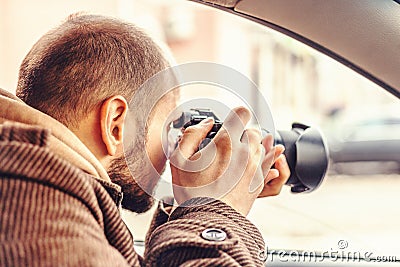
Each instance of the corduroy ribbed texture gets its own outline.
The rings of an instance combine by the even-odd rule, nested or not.
[[[97,180],[81,171],[55,155],[47,148],[46,143],[49,132],[38,127],[19,124],[8,124],[0,127],[0,262],[0,266],[132,266],[139,265],[139,259],[133,248],[133,239],[120,217],[117,206],[104,188]]]
[[[22,124],[8,123],[0,126],[0,266],[180,266],[262,266],[262,262],[258,260],[257,254],[264,246],[260,233],[249,221],[223,202],[205,198],[193,199],[178,208],[170,215],[163,209],[156,212],[148,238],[144,260],[139,257],[133,247],[133,238],[121,218],[117,206],[121,198],[120,188],[108,182],[97,180],[50,151],[47,142],[50,132],[39,127]],[[227,239],[219,242],[206,240],[201,237],[201,232],[208,228],[219,228],[227,233]]]
[[[147,246],[145,254],[145,262],[146,266],[178,266],[184,263],[188,266],[263,266],[263,262],[258,257],[260,251],[264,251],[264,242],[260,233],[256,227],[243,216],[222,201],[208,198],[194,198],[184,203],[174,211],[169,217],[167,222],[162,225],[161,219],[166,217],[160,215],[153,217],[159,221],[152,221],[152,228],[156,225],[161,225],[148,236]],[[227,239],[223,241],[209,241],[202,238],[200,233],[209,228],[217,228],[227,232]],[[168,235],[163,234],[168,231]],[[197,255],[194,260],[193,255]]]

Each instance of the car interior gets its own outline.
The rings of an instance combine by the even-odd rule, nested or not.
[[[398,72],[400,61],[400,6],[398,1],[387,0],[383,1],[320,1],[306,0],[302,1],[270,0],[193,0],[193,1],[251,21],[283,34],[308,46],[349,68],[377,85],[374,90],[386,90],[390,95],[392,106],[386,117],[375,119],[370,113],[379,113],[383,107],[371,106],[369,114],[360,114],[364,121],[352,122],[342,132],[347,132],[347,139],[359,141],[350,149],[350,143],[343,143],[342,147],[349,147],[348,160],[343,160],[346,154],[337,157],[339,162],[330,170],[340,174],[343,170],[342,163],[348,161],[372,161],[358,166],[352,169],[370,169],[365,173],[361,172],[360,179],[375,179],[362,177],[373,169],[377,170],[392,161],[396,163],[400,150],[400,139],[396,135],[399,128],[395,121],[400,113],[400,106],[398,100],[400,96],[400,76]],[[296,257],[310,247],[307,241],[299,245],[296,250],[290,250],[290,243],[278,243],[281,247],[267,251],[266,266],[398,266],[399,260],[376,257],[357,257],[355,252],[351,258],[344,256],[348,251],[358,251],[354,246],[352,250],[345,238],[338,241],[337,247],[332,246],[329,251],[339,253],[338,257],[329,256],[321,250],[308,258]],[[307,201],[292,207],[287,213],[303,212],[309,215],[307,220],[288,215],[287,228],[280,234],[284,235],[296,226],[308,228],[308,232],[326,231],[322,228],[328,228],[335,224],[339,224],[351,217],[350,213],[358,213],[362,218],[365,214],[355,205],[353,210],[344,208],[337,209],[327,206],[350,205],[356,202],[360,205],[366,206],[370,205],[371,211],[377,209],[375,214],[379,217],[379,210],[383,210],[383,205],[390,205],[396,219],[400,216],[399,210],[393,202],[394,198],[387,202],[382,197],[373,204],[368,200],[376,195],[367,190],[363,192],[362,186],[357,187],[350,183],[355,191],[360,190],[365,197],[357,200],[345,197],[337,191],[337,199],[333,198],[325,208],[337,213],[331,216],[341,216],[341,220],[330,219],[330,225],[319,226],[309,220],[320,220],[324,214]],[[275,209],[270,210],[265,207],[264,212],[272,217],[282,215],[282,209],[287,209],[287,206],[274,202]],[[385,241],[386,247],[398,247],[398,233],[388,231],[391,237]],[[268,246],[268,234],[273,233],[275,224],[272,219],[266,231],[266,241]],[[383,249],[380,253],[386,255],[396,253],[396,249],[390,250]],[[373,216],[376,224],[384,226],[385,214],[380,221]],[[374,136],[370,147],[363,136]],[[396,184],[388,185],[381,188],[389,194],[389,187],[396,187]],[[388,175],[375,176],[382,179],[382,183],[391,183],[384,180]],[[392,173],[399,174],[398,166],[394,165]],[[357,151],[364,148],[371,149],[359,152],[360,157],[356,160]],[[356,125],[364,125],[365,131],[357,130]],[[330,147],[334,155],[340,148]],[[355,93],[355,97],[364,98],[362,94]],[[382,234],[378,232],[370,232],[371,236]],[[350,85],[346,90],[357,90]],[[358,227],[362,228],[363,223],[361,218]],[[278,220],[278,224],[285,224],[284,220]],[[327,179],[335,179],[328,174]],[[295,201],[289,197],[285,201]],[[312,200],[313,191],[308,197]],[[338,123],[344,127],[343,120]],[[334,185],[328,190],[335,190]],[[374,243],[375,247],[383,245]],[[371,160],[369,153],[374,155]],[[351,138],[351,128],[354,134]],[[391,137],[384,138],[385,134]]]
[[[265,251],[258,252],[266,266],[371,267],[400,266],[400,74],[400,0],[221,0],[120,0],[60,1],[24,2],[24,8],[20,7],[23,0],[0,2],[0,34],[6,41],[0,43],[0,58],[4,66],[0,66],[1,87],[16,88],[10,83],[3,87],[4,80],[16,80],[19,64],[15,59],[24,56],[39,36],[68,15],[82,10],[119,17],[141,27],[157,40],[176,65],[195,62],[220,64],[241,73],[254,83],[259,90],[257,94],[248,93],[249,105],[258,117],[266,116],[263,107],[271,110],[274,129],[279,133],[296,133],[299,137],[305,132],[301,125],[310,126],[312,138],[305,142],[323,149],[314,154],[310,146],[303,146],[302,155],[313,155],[313,162],[303,162],[306,167],[302,173],[295,173],[297,177],[316,177],[317,181],[307,190],[303,187],[285,186],[279,196],[256,199],[248,218],[262,232],[266,245]],[[222,123],[229,109],[242,104],[242,99],[213,84],[190,84],[182,87],[180,105],[190,110],[211,109]],[[135,250],[140,254],[144,254],[146,233],[155,208],[140,215],[122,209],[122,216],[134,238]],[[155,193],[156,199],[172,195],[171,176],[167,166]],[[173,129],[179,134],[182,124]],[[292,150],[293,157],[297,157],[297,150]]]

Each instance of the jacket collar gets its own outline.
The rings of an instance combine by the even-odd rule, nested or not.
[[[57,155],[88,174],[100,180],[103,180],[112,183],[106,171],[102,165],[84,144],[80,140],[76,135],[65,126],[53,118],[27,105],[14,95],[0,88],[0,125],[7,121],[41,127],[50,131],[48,139],[48,145],[51,151]]]

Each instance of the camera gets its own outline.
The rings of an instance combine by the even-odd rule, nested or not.
[[[319,129],[299,123],[292,123],[292,130],[279,130],[273,133],[275,140],[275,144],[281,144],[285,146],[285,151],[284,151],[291,173],[286,185],[291,186],[291,192],[296,193],[311,192],[318,188],[324,178],[328,168],[329,158],[328,146],[322,133]],[[212,128],[198,148],[201,149],[207,145],[217,133],[224,123],[216,116],[212,110],[205,108],[194,108],[189,111],[183,112],[179,118],[173,122],[173,127],[177,129],[184,129],[192,125],[198,124],[203,120],[209,117],[213,117],[215,122]],[[263,137],[270,133],[267,129],[262,129],[262,133]]]

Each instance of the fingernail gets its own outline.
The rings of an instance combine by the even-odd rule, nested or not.
[[[271,174],[272,172],[271,176],[274,178],[280,177],[279,176],[279,171],[276,169],[270,169]]]
[[[285,146],[284,146],[280,144],[276,145],[280,147],[281,147],[282,151],[281,153],[283,153],[285,150]]]

